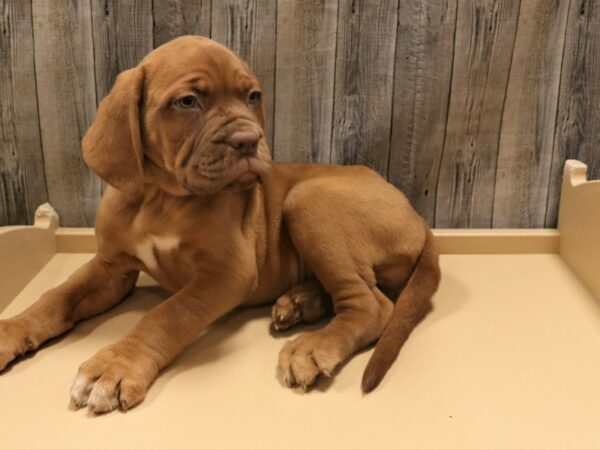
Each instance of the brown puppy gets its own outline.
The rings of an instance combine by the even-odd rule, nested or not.
[[[305,334],[286,344],[279,355],[279,367],[287,385],[311,386],[319,374],[328,376],[355,352],[380,339],[363,377],[363,389],[368,392],[379,383],[409,334],[430,308],[430,300],[439,284],[438,258],[429,229],[398,190],[368,168],[272,163],[264,135],[264,115],[259,84],[245,63],[223,46],[202,37],[182,37],[154,50],[136,68],[123,72],[99,107],[96,120],[83,140],[85,162],[112,186],[106,190],[97,214],[98,254],[63,284],[45,293],[38,302],[16,317],[0,322],[0,370],[21,353],[37,348],[43,342],[70,329],[77,322],[100,313],[120,302],[134,287],[139,271],[146,271],[173,295],[148,313],[123,340],[102,350],[80,367],[71,391],[72,404],[99,412],[127,408],[140,402],[159,371],[166,366],[213,321],[240,305],[259,305],[281,296],[273,308],[274,327],[283,329],[302,320],[315,321],[327,313],[329,296],[335,317],[322,329]]]

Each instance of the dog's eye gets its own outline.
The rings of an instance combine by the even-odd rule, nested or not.
[[[198,106],[198,102],[195,96],[191,95],[187,95],[187,96],[182,97],[177,100],[176,103],[177,106],[183,109],[189,109],[194,108]]]
[[[262,97],[262,93],[260,91],[256,91],[256,90],[250,92],[247,100],[249,104],[256,104],[261,101]]]

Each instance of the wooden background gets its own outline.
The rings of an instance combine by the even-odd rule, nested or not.
[[[600,179],[600,0],[117,0],[0,0],[0,225],[30,223],[37,205],[49,200],[60,213],[62,226],[91,226],[103,185],[83,164],[79,142],[94,117],[97,104],[108,92],[118,72],[133,66],[153,48],[181,34],[202,34],[228,45],[248,61],[262,83],[268,112],[268,136],[277,160],[370,165],[406,193],[417,210],[435,227],[555,227],[562,168],[565,158],[576,158],[588,163],[591,177]]]

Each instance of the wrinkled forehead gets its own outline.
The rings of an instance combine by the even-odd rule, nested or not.
[[[141,63],[144,67],[146,75],[146,86],[151,94],[158,94],[178,86],[184,87],[192,85],[198,89],[210,92],[217,92],[229,90],[242,91],[258,86],[258,82],[244,61],[227,48],[209,39],[198,37],[186,37],[174,40],[158,48],[149,54]]]

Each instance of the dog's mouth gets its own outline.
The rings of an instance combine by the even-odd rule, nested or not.
[[[270,160],[264,160],[257,156],[252,156],[248,157],[242,157],[232,161],[228,158],[224,158],[218,161],[203,165],[189,165],[181,172],[180,181],[184,188],[193,193],[199,195],[207,195],[216,193],[222,190],[232,191],[237,190],[246,190],[251,188],[263,177],[268,173],[270,166]]]
[[[230,181],[224,187],[224,189],[249,189],[261,178],[259,177],[266,175],[270,165],[271,164],[256,157],[245,157],[241,159],[231,167],[229,176],[225,178]]]

